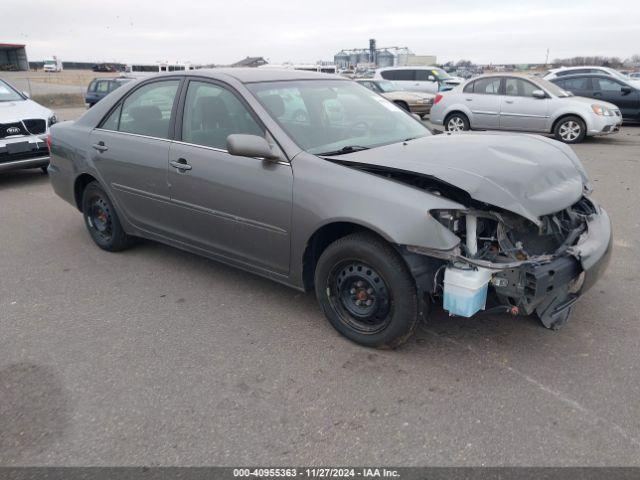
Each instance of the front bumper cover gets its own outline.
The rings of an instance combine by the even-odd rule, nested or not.
[[[567,250],[567,255],[559,257],[550,262],[539,265],[530,265],[498,272],[493,281],[496,294],[504,301],[516,305],[526,314],[536,313],[544,325],[548,328],[557,329],[566,323],[572,306],[582,294],[586,293],[603,274],[609,263],[611,257],[613,241],[612,229],[609,217],[605,210],[598,206],[598,212],[587,219],[587,230],[580,238],[577,244]]]

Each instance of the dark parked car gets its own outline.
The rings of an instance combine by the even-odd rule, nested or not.
[[[570,92],[577,96],[586,97],[608,102],[616,105],[621,112],[624,121],[631,122],[640,122],[640,90],[634,83],[621,80],[608,75],[596,74],[581,74],[577,75],[568,75],[550,80],[561,88]]]
[[[96,78],[89,84],[85,98],[85,102],[90,108],[107,95],[121,86],[133,80],[132,78],[124,77],[119,77],[115,78]]]
[[[563,326],[575,301],[594,284],[606,266],[613,242],[608,214],[589,197],[591,186],[581,162],[569,146],[539,136],[478,134],[432,135],[424,125],[382,97],[355,82],[337,76],[291,70],[237,68],[156,75],[122,87],[76,121],[53,126],[50,180],[56,193],[81,211],[90,236],[100,248],[114,252],[130,246],[133,237],[146,237],[242,268],[303,291],[314,291],[330,323],[347,338],[371,347],[392,348],[406,341],[437,298],[450,314],[470,316],[485,308],[489,292],[491,311],[537,315],[546,328]],[[304,115],[292,115],[298,109],[304,109]]]
[[[96,64],[92,66],[92,71],[97,72],[117,72],[118,70],[114,65],[102,63],[100,64]]]

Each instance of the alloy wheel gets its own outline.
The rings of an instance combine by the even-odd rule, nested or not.
[[[581,127],[576,121],[570,120],[565,122],[560,125],[559,132],[560,137],[565,141],[570,142],[576,140],[580,136],[581,132]]]
[[[464,122],[462,118],[455,116],[448,121],[447,126],[447,130],[450,131],[456,132],[460,131],[464,131]]]

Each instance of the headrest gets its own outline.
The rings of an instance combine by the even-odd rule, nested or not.
[[[136,121],[149,121],[160,120],[162,119],[162,115],[161,111],[158,106],[152,105],[148,105],[146,106],[139,106],[131,108],[129,112],[132,118]]]
[[[285,112],[285,107],[284,102],[281,96],[275,94],[271,94],[264,97],[262,97],[262,101],[267,109],[271,114],[277,118],[282,116]]]

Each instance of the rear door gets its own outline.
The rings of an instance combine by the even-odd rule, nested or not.
[[[167,182],[167,173],[170,139],[170,135],[174,113],[177,106],[177,93],[180,86],[180,79],[165,79],[143,84],[125,97],[90,135],[90,150],[95,166],[119,208],[119,212],[138,228],[158,233],[167,229],[167,214],[166,209],[169,199],[169,192]]]
[[[549,98],[538,98],[533,96],[532,92],[536,90],[541,90],[538,86],[525,79],[514,77],[505,77],[503,89],[503,93],[500,97],[500,129],[511,130],[516,130],[536,132],[542,132],[547,130],[547,126],[549,114]]]
[[[500,89],[502,77],[487,77],[476,80],[464,87],[462,98],[472,113],[470,120],[472,128],[478,128],[495,129],[499,128],[500,96]]]
[[[591,81],[590,77],[584,77],[569,78],[565,78],[554,82],[561,88],[570,92],[575,96],[590,97],[592,93]]]
[[[226,85],[212,81],[191,79],[181,100],[183,114],[179,118],[176,128],[176,141],[172,144],[169,156],[169,177],[171,204],[181,211],[174,217],[172,234],[188,243],[241,263],[284,274],[288,273],[293,176],[289,162],[278,162],[230,155],[225,148],[228,135],[239,133],[263,136],[273,141],[249,106],[244,102],[239,94]]]

